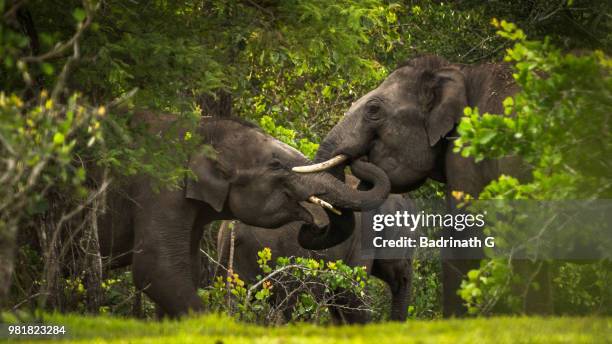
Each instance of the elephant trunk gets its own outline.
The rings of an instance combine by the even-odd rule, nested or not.
[[[332,247],[348,239],[352,234],[355,228],[354,210],[367,210],[378,207],[386,198],[390,190],[390,183],[386,174],[376,166],[362,161],[355,161],[351,167],[355,176],[365,180],[374,185],[371,189],[364,191],[358,191],[343,183],[345,179],[344,169],[349,161],[339,158],[335,163],[325,166],[326,172],[321,172],[302,175],[304,176],[323,177],[328,184],[325,189],[329,192],[320,196],[333,205],[341,208],[341,214],[336,214],[326,209],[329,220],[329,225],[323,229],[307,224],[302,225],[298,237],[299,244],[306,249],[323,249]],[[315,164],[329,160],[336,153],[341,142],[345,141],[347,129],[351,127],[350,121],[343,120],[333,128],[320,145],[315,158]]]
[[[384,202],[390,191],[390,183],[388,178],[384,171],[372,164],[364,161],[356,160],[351,164],[351,169],[356,177],[369,183],[374,186],[368,190],[359,190],[352,188],[328,173],[319,173],[307,174],[303,176],[306,180],[313,179],[306,183],[314,183],[308,185],[313,185],[322,184],[322,188],[323,192],[316,195],[335,207],[354,210],[369,210],[377,207]]]
[[[354,215],[352,211],[344,211],[339,215],[326,210],[330,223],[327,227],[319,228],[314,225],[306,223],[301,226],[298,235],[298,242],[301,247],[311,250],[318,250],[330,248],[341,243],[349,238],[354,231],[355,223]]]
[[[337,148],[338,144],[340,140],[340,135],[337,133],[340,132],[340,128],[336,129],[336,127],[334,127],[320,144],[314,160],[315,165],[318,164],[322,164],[329,160],[334,158],[333,154],[334,154]],[[347,163],[347,159],[337,159],[338,163],[334,164],[330,164],[330,166],[324,166],[326,171],[334,176],[340,180],[344,181],[344,169]]]
[[[327,135],[320,145],[313,165],[297,166],[293,168],[293,172],[304,173],[310,173],[326,171],[343,180],[343,171],[346,164],[366,154],[369,150],[369,146],[374,134],[373,130],[366,128],[359,121],[359,117],[354,114],[347,114]]]
[[[355,222],[353,210],[368,210],[373,209],[381,205],[387,197],[390,190],[390,183],[385,173],[377,167],[369,163],[357,160],[351,166],[356,177],[367,181],[373,185],[371,189],[364,191],[354,189],[327,173],[316,173],[304,175],[305,178],[317,178],[319,182],[323,181],[326,192],[320,196],[333,205],[341,208],[341,213],[337,213],[332,210],[325,208],[329,221],[329,225],[322,228],[312,224],[302,224],[298,236],[298,243],[305,249],[317,250],[332,247],[348,239],[352,234],[355,228]]]

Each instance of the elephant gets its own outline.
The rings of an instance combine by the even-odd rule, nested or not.
[[[369,275],[377,277],[384,281],[390,289],[392,295],[390,318],[395,321],[405,321],[407,314],[407,308],[410,297],[412,270],[411,259],[411,252],[406,251],[405,259],[380,259],[365,257],[361,248],[363,234],[361,230],[361,214],[357,212],[354,215],[356,229],[348,239],[340,244],[324,250],[308,250],[300,247],[297,240],[299,223],[295,222],[282,226],[282,231],[274,232],[265,229],[247,225],[239,222],[234,227],[234,248],[231,266],[233,273],[237,273],[242,280],[250,284],[257,283],[257,275],[262,274],[257,262],[257,252],[266,247],[270,248],[274,257],[304,257],[334,261],[341,260],[349,266],[364,266]],[[356,296],[343,296],[333,301],[342,307],[330,307],[332,318],[336,323],[365,323],[370,319],[369,314],[365,311],[356,309],[360,302]],[[397,211],[412,211],[416,208],[412,200],[403,197],[399,195],[390,195],[377,211],[381,213],[393,214]],[[220,265],[229,267],[230,253],[230,229],[223,225],[218,233],[217,250]],[[278,287],[274,289],[277,304],[281,302],[287,298],[283,288]],[[386,239],[391,239],[399,233],[395,228],[389,228]],[[285,321],[290,319],[291,304],[285,314]],[[416,231],[410,235],[417,235]]]
[[[528,170],[518,157],[508,157],[477,162],[472,158],[466,158],[453,151],[453,141],[458,137],[457,128],[465,107],[478,107],[480,113],[504,114],[503,100],[518,92],[519,88],[513,79],[510,66],[503,63],[492,63],[473,65],[451,63],[441,57],[433,55],[422,55],[401,64],[377,87],[354,102],[344,116],[330,131],[321,143],[313,165],[295,167],[294,171],[307,173],[327,170],[338,176],[346,164],[357,159],[367,157],[368,161],[383,169],[390,179],[392,192],[399,193],[415,190],[428,179],[445,183],[448,212],[458,212],[457,206],[458,200],[452,196],[454,191],[460,191],[477,197],[484,187],[502,174],[512,175],[520,179],[528,178]],[[478,267],[479,261],[473,258],[475,254],[464,249],[443,248],[442,252],[443,290],[443,312],[445,316],[464,314],[465,308],[457,293],[463,276],[471,269]],[[452,233],[458,239],[470,231]]]
[[[352,166],[354,174],[373,182],[374,187],[366,191],[353,190],[326,172],[308,176],[291,172],[291,167],[309,162],[300,152],[266,134],[258,127],[246,121],[234,118],[201,118],[196,130],[203,142],[185,162],[196,178],[186,177],[181,187],[155,189],[153,181],[145,175],[129,177],[108,193],[108,210],[98,219],[100,253],[114,268],[131,265],[134,284],[155,302],[162,316],[176,317],[203,309],[203,304],[197,294],[200,268],[199,245],[205,225],[216,220],[236,219],[259,227],[276,228],[293,221],[303,221],[299,231],[303,241],[315,245],[333,245],[346,239],[354,228],[345,225],[344,217],[351,215],[353,210],[377,206],[386,199],[390,186],[383,171],[370,164],[361,162]],[[142,120],[155,132],[167,128],[148,115],[141,115]],[[348,210],[338,216],[332,204]]]

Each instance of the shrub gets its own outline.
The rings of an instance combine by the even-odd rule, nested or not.
[[[212,287],[200,290],[200,295],[209,310],[227,312],[244,321],[266,324],[273,324],[287,320],[326,323],[330,321],[330,308],[339,307],[346,311],[371,313],[373,300],[365,291],[373,285],[363,267],[350,267],[341,261],[327,262],[310,258],[294,257],[278,257],[272,266],[272,252],[267,247],[258,252],[258,264],[262,273],[254,285],[246,285],[235,272],[229,271],[225,277],[217,276]],[[356,301],[348,303],[343,301],[348,299]]]
[[[612,61],[600,51],[577,54],[564,54],[547,39],[540,41],[529,41],[524,32],[511,23],[494,19],[491,23],[498,28],[500,36],[515,42],[514,47],[508,49],[505,60],[514,64],[514,79],[521,88],[520,92],[504,101],[504,114],[480,114],[477,109],[467,108],[458,128],[461,137],[456,142],[455,151],[479,161],[488,158],[499,158],[507,156],[520,156],[531,168],[531,180],[522,182],[515,178],[503,175],[489,184],[480,195],[479,199],[532,200],[596,199],[612,197],[612,185],[607,161],[612,154],[612,138],[608,125],[612,111],[612,80],[610,76]],[[546,287],[520,274],[509,260],[496,259],[482,263],[481,269],[470,272],[459,293],[466,302],[472,314],[487,314],[496,306],[500,310],[521,313],[528,289],[538,290]],[[600,304],[611,302],[608,294],[579,281],[589,281],[597,285],[609,283],[609,265],[601,263],[594,265],[605,269],[599,274],[593,274],[589,268],[577,268],[573,263],[542,261],[538,246],[526,248],[535,258],[535,262],[526,262],[537,270],[548,269],[557,288],[564,288],[561,293],[568,296],[581,312],[601,312]],[[511,224],[500,217],[495,224],[485,229],[487,235],[493,235],[502,246],[513,238],[528,243],[530,234],[520,231],[519,220]],[[596,238],[590,237],[586,227],[580,233],[572,232],[558,234],[572,236],[564,239],[570,242],[583,239],[591,243],[609,239],[604,235]],[[507,208],[499,210],[510,219],[515,219]],[[477,201],[471,208],[478,207]],[[588,304],[594,307],[583,307]]]

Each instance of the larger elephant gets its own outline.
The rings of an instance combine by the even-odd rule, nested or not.
[[[383,172],[371,164],[363,163],[352,165],[355,175],[374,181],[375,186],[369,191],[356,191],[326,173],[305,176],[291,172],[291,167],[307,163],[307,159],[298,151],[266,134],[256,126],[242,120],[223,118],[203,119],[197,130],[206,145],[214,150],[202,148],[192,155],[187,165],[195,173],[195,178],[186,178],[183,188],[154,190],[150,179],[144,176],[137,176],[125,181],[109,195],[109,209],[99,220],[101,254],[115,267],[131,264],[136,288],[143,290],[168,316],[178,316],[190,311],[200,311],[203,306],[196,289],[199,278],[199,244],[204,226],[214,220],[237,219],[252,225],[268,228],[275,228],[296,220],[304,221],[299,231],[306,241],[311,240],[313,244],[327,243],[332,245],[344,240],[351,234],[353,229],[340,220],[352,212],[347,211],[342,215],[336,215],[328,210],[324,211],[318,206],[323,205],[331,209],[330,203],[345,209],[359,209],[363,206],[370,207],[382,203],[389,190],[388,180]],[[315,201],[318,205],[311,205],[308,200]],[[155,121],[151,126],[157,128]]]
[[[340,244],[324,250],[308,250],[300,247],[297,240],[300,223],[291,223],[282,227],[282,231],[274,232],[261,228],[240,223],[234,225],[234,247],[231,265],[233,272],[238,274],[245,282],[252,284],[257,282],[257,276],[262,274],[257,261],[257,253],[265,247],[270,248],[274,258],[281,257],[304,257],[334,261],[341,260],[349,266],[364,266],[369,274],[379,278],[387,284],[391,293],[391,302],[390,319],[397,321],[405,321],[407,314],[407,308],[410,297],[412,270],[411,259],[412,251],[406,250],[404,259],[377,259],[366,255],[362,250],[362,232],[369,229],[361,228],[361,213],[355,212],[355,231],[347,240]],[[357,296],[344,294],[333,301],[340,307],[330,307],[333,320],[338,323],[364,323],[370,319],[369,313],[359,308],[362,306]],[[396,195],[390,195],[377,211],[382,214],[394,214],[398,211],[415,212],[416,208],[412,200]],[[226,267],[230,267],[230,252],[231,232],[228,227],[222,226],[218,234],[217,249],[220,263]],[[275,300],[279,303],[287,301],[286,291],[292,286],[281,287],[274,288]],[[402,233],[399,228],[389,228],[385,231],[386,239],[394,239]],[[291,304],[288,304],[285,319],[290,319]],[[415,237],[417,232],[411,232]]]
[[[346,163],[364,157],[385,171],[391,182],[392,192],[406,192],[416,189],[429,178],[446,184],[447,203],[450,211],[456,211],[456,199],[451,196],[453,191],[462,191],[476,197],[486,185],[501,174],[520,175],[525,172],[519,160],[514,158],[476,162],[453,151],[453,141],[458,135],[456,129],[465,107],[478,107],[481,113],[503,114],[502,100],[518,91],[509,67],[504,64],[463,65],[450,63],[441,57],[428,55],[414,58],[399,66],[376,88],[354,102],[346,114],[328,134],[320,146],[316,159],[317,164],[294,169],[303,172],[321,171],[333,167],[337,175]],[[478,260],[466,259],[467,249],[442,249],[443,263],[443,296],[444,312],[446,316],[462,314],[465,310],[457,292],[461,280],[467,271],[477,266]],[[462,233],[453,233],[457,239]]]

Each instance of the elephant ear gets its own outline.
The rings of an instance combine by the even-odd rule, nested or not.
[[[218,212],[222,210],[228,195],[230,183],[230,179],[229,174],[219,161],[213,160],[204,153],[200,153],[191,157],[188,166],[194,173],[197,178],[187,178],[185,188],[185,197],[191,199],[202,201],[208,203],[214,210]]]
[[[425,123],[429,142],[432,147],[436,144],[452,130],[462,117],[464,108],[468,105],[467,100],[464,77],[462,72],[456,68],[446,67],[435,71],[426,71],[421,74],[419,99],[426,113],[428,113]]]

